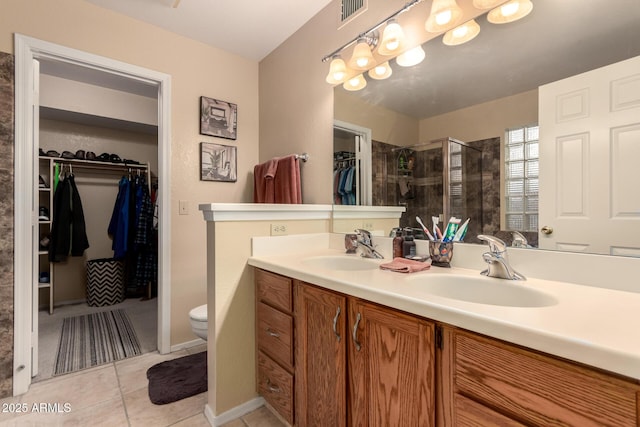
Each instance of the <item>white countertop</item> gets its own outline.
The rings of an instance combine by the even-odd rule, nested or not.
[[[479,277],[479,271],[460,268],[445,268],[433,267],[425,271],[407,274],[376,269],[353,271],[333,271],[303,263],[306,258],[320,256],[355,257],[359,255],[346,255],[342,250],[310,244],[305,245],[308,250],[290,247],[293,251],[273,249],[259,250],[266,241],[254,239],[254,256],[249,259],[250,265],[326,288],[489,336],[596,367],[635,379],[640,379],[640,335],[637,331],[640,315],[640,294],[631,292],[531,278],[523,282],[504,281],[507,286],[524,286],[546,293],[557,300],[557,304],[543,307],[512,307],[474,303],[433,295],[421,287],[422,281],[436,280],[444,275]],[[386,259],[371,261],[379,263],[391,261]]]

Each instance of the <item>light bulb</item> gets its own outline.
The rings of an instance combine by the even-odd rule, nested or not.
[[[440,25],[444,25],[448,24],[451,20],[452,18],[452,14],[451,10],[446,10],[442,12],[437,14],[435,18],[437,24]]]
[[[330,84],[336,84],[343,83],[345,79],[347,74],[346,65],[339,55],[335,55],[332,60],[330,64],[330,69],[328,74],[326,78],[326,82]]]
[[[407,51],[400,55],[396,59],[396,63],[401,66],[408,67],[419,64],[425,57],[425,53],[421,46],[418,46],[414,48]]]
[[[405,37],[402,27],[394,20],[390,20],[384,30],[378,52],[381,55],[389,56],[394,54],[401,50]]]
[[[458,27],[453,30],[452,29],[454,37],[459,38],[463,38],[468,32],[469,31],[467,26],[465,25]]]
[[[361,89],[365,87],[367,83],[363,75],[359,73],[359,75],[352,78],[348,80],[343,84],[343,88],[348,91],[356,91]]]
[[[369,59],[365,57],[361,57],[356,60],[356,63],[359,67],[364,68],[369,64]]]
[[[517,2],[511,2],[501,6],[501,12],[503,16],[508,17],[513,15],[518,12],[519,8],[519,3]]]

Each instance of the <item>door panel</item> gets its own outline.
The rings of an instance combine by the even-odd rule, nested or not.
[[[640,180],[640,113],[640,56],[540,87],[539,94],[540,150],[540,225],[552,227],[553,233],[540,235],[540,248],[633,256],[640,256],[640,194],[637,190],[637,184]]]

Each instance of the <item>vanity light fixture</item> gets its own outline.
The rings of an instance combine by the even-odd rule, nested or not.
[[[490,23],[497,24],[501,24],[513,22],[526,16],[533,10],[533,3],[529,0],[511,0],[490,11],[487,15],[487,19]]]
[[[392,75],[392,70],[390,66],[388,61],[384,62],[384,63],[376,65],[375,67],[368,71],[368,75],[372,78],[378,80],[382,80],[387,78]]]
[[[383,33],[381,41],[377,52],[381,55],[388,56],[401,51],[405,40],[404,32],[402,28],[394,18],[388,21]]]
[[[403,53],[396,58],[396,63],[401,66],[408,67],[416,65],[420,63],[424,60],[425,56],[425,52],[420,45]]]
[[[480,32],[480,28],[479,24],[474,20],[476,19],[472,19],[453,29],[446,32],[443,38],[443,42],[445,45],[454,46],[462,44],[467,42],[471,40],[477,36]]]
[[[375,45],[378,39],[374,37],[370,38],[362,37],[359,38],[355,47],[351,58],[348,63],[349,68],[356,70],[366,70],[372,66],[375,61],[372,54],[371,47]]]
[[[403,7],[358,36],[340,47],[331,53],[322,58],[323,63],[331,60],[329,73],[326,78],[326,81],[331,84],[335,84],[340,83],[337,78],[332,67],[337,56],[350,46],[355,45],[351,58],[347,63],[345,69],[345,75],[350,75],[352,70],[364,71],[370,69],[374,66],[375,62],[372,51],[376,46],[378,42],[378,34],[377,30],[386,24],[386,27],[383,36],[383,42],[377,52],[380,55],[391,56],[403,50],[404,32],[395,19],[398,16],[424,0],[411,0],[403,6]],[[344,83],[345,89],[348,85],[348,81]]]
[[[433,33],[437,33],[445,31],[455,26],[460,20],[462,16],[462,9],[457,5],[456,0],[433,0],[430,14],[425,24],[426,31]]]
[[[363,89],[367,84],[366,80],[362,74],[360,74],[344,82],[343,86],[345,90],[350,91],[357,91]]]
[[[327,83],[332,84],[338,84],[342,83],[346,80],[347,74],[347,70],[346,65],[343,59],[338,55],[334,55],[330,64],[329,72],[326,78]]]

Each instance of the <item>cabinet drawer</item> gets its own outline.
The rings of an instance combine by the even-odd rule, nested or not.
[[[292,279],[262,270],[258,269],[255,272],[257,288],[257,299],[281,310],[291,312],[292,310]]]
[[[537,425],[606,426],[637,426],[638,386],[614,376],[496,341],[464,333],[457,333],[454,344],[455,351],[454,386],[456,391],[523,423]]]
[[[494,411],[489,408],[475,402],[460,395],[455,396],[456,427],[498,426],[501,427],[525,427],[525,425],[504,416]]]
[[[266,353],[278,362],[290,370],[293,369],[293,316],[281,312],[261,302],[258,303],[257,314],[258,319],[257,328],[258,348]]]
[[[293,425],[293,416],[294,412],[293,397],[293,376],[281,367],[262,352],[258,352],[258,391],[265,399],[289,424]]]

